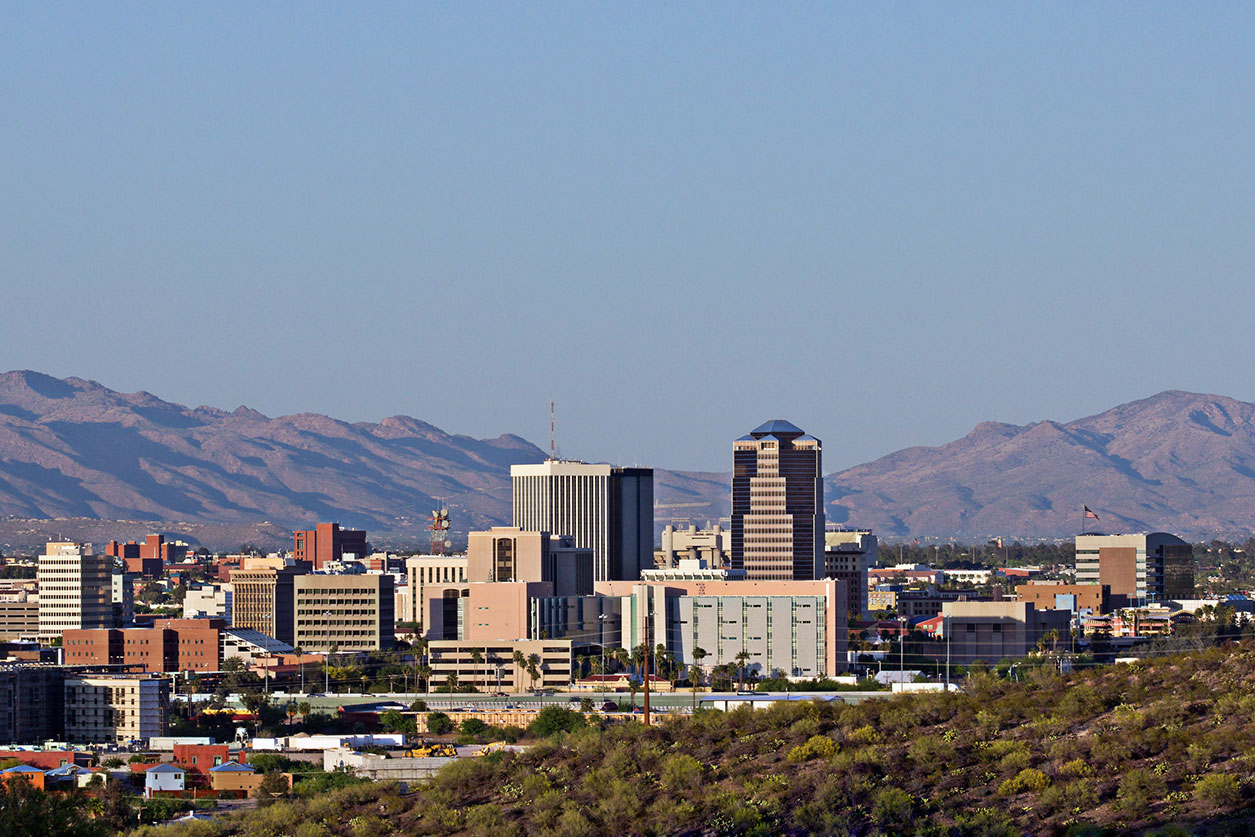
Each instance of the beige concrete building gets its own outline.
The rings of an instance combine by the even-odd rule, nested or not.
[[[231,571],[232,599],[232,626],[251,629],[295,646],[293,629],[294,623],[294,584],[298,572],[291,568],[276,569],[272,567],[256,569],[240,569]]]
[[[113,618],[112,593],[112,559],[107,556],[94,554],[90,545],[70,542],[48,542],[45,553],[38,558],[37,576],[39,583],[39,636],[45,641],[60,637],[64,630],[111,627]]]
[[[978,660],[993,664],[1005,658],[1022,658],[1035,649],[1044,636],[1054,631],[1060,645],[1067,645],[1073,613],[1063,610],[1038,610],[1032,603],[1008,601],[998,602],[949,602],[942,606],[942,635],[948,637],[950,658],[953,663],[966,665]]]
[[[698,529],[694,524],[680,529],[668,523],[661,532],[660,549],[655,551],[655,567],[675,569],[682,560],[701,560],[710,568],[724,568],[729,566],[731,550],[731,532],[716,524],[708,529]]]
[[[40,633],[39,604],[37,595],[29,595],[24,592],[10,600],[0,601],[0,640],[38,639]]]
[[[878,565],[878,538],[869,530],[854,530],[840,529],[825,532],[825,577],[845,580],[850,598],[850,613],[854,618],[864,620],[872,618],[868,598],[868,573]]]
[[[442,686],[452,674],[459,683],[473,685],[481,691],[516,693],[524,693],[532,689],[569,687],[573,679],[573,642],[569,640],[523,640],[504,642],[477,642],[433,640],[428,647],[433,686]],[[531,677],[528,661],[535,663],[536,677]],[[515,658],[516,651],[522,655],[524,664],[520,665]],[[474,661],[477,651],[483,661]]]
[[[66,677],[64,685],[65,740],[73,744],[104,743],[125,743],[165,735],[167,727],[168,682],[162,677],[89,676],[85,677]]]
[[[665,644],[680,665],[695,664],[694,650],[700,647],[709,654],[701,663],[707,670],[716,665],[736,662],[736,656],[743,651],[750,655],[749,667],[763,676],[778,670],[789,676],[810,678],[844,672],[848,634],[846,582],[838,579],[807,581],[737,580],[728,581],[600,582],[595,586],[598,595],[619,598],[620,624],[609,626],[606,641],[613,645],[631,649],[643,643],[648,618],[650,645]]]
[[[554,584],[553,595],[590,595],[593,589],[593,550],[575,546],[573,537],[555,535],[542,531],[527,531],[514,527],[495,527],[490,530],[468,533],[467,580],[472,583],[513,582],[543,582]]]
[[[295,611],[294,645],[305,651],[366,651],[390,648],[395,644],[394,581],[391,575],[300,575],[294,581]]]
[[[424,590],[431,585],[447,586],[467,583],[467,555],[458,555],[423,555],[407,558],[405,562],[407,580],[404,610],[397,611],[403,615],[399,621],[418,623],[418,632],[421,637],[426,629],[423,612]]]

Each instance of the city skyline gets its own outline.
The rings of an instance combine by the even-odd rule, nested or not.
[[[987,419],[1015,423],[1080,416],[1171,388],[1255,398],[1233,338],[1254,298],[1245,229],[1255,174],[1246,152],[1255,136],[1248,42],[1255,11],[1236,3],[1131,16],[1114,7],[916,9],[867,7],[652,7],[596,10],[560,4],[523,8],[480,6],[305,10],[296,25],[287,9],[15,6],[3,13],[10,42],[0,59],[1,252],[10,293],[6,366],[99,380],[121,391],[148,389],[185,403],[251,407],[269,415],[319,411],[355,422],[403,413],[480,438],[510,431],[544,444],[553,399],[565,456],[703,470],[722,469],[723,447],[700,439],[730,439],[765,414],[788,415],[826,441],[832,471],[911,445],[945,443]],[[1176,334],[1192,322],[1189,340],[1128,340],[1128,334]]]

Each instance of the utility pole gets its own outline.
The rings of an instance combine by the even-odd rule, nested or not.
[[[947,620],[946,616],[943,614],[942,628],[945,636],[944,637],[946,644],[946,658],[945,681],[945,688],[948,693],[950,684],[950,677],[951,659],[950,654],[951,650],[950,641],[950,633],[948,629]]]
[[[650,658],[652,654],[652,649],[650,641],[650,613],[652,601],[650,594],[650,588],[646,585],[645,629],[644,678],[644,686],[643,693],[644,697],[643,720],[644,727],[650,726]]]

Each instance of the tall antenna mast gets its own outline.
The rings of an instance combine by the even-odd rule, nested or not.
[[[551,399],[551,445],[550,460],[556,460],[555,422],[554,418],[555,406],[554,401]]]

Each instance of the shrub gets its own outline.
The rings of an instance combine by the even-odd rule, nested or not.
[[[667,758],[663,763],[660,775],[660,784],[669,791],[681,791],[698,787],[702,780],[702,764],[695,758],[686,754],[677,754]]]
[[[1093,775],[1093,770],[1090,764],[1083,759],[1077,758],[1069,761],[1062,765],[1060,769],[1060,775],[1067,777],[1083,778]]]
[[[1146,813],[1152,803],[1164,794],[1165,787],[1163,779],[1149,771],[1142,769],[1133,769],[1124,774],[1120,779],[1116,806],[1121,812],[1133,817],[1139,817]]]
[[[1026,792],[1040,792],[1049,786],[1049,779],[1042,771],[1032,768],[1026,768],[1019,771],[1016,776],[1003,782],[998,789],[999,794],[1005,796],[1011,796]]]
[[[1241,800],[1241,785],[1237,777],[1229,774],[1212,774],[1204,777],[1194,786],[1194,798],[1217,807],[1233,807]]]
[[[474,718],[469,718],[462,721],[460,728],[460,732],[466,735],[473,736],[478,736],[484,734],[489,728],[487,724],[481,720]]]
[[[803,744],[793,748],[789,753],[787,757],[789,761],[798,762],[810,760],[816,758],[829,758],[836,754],[837,748],[835,741],[826,736],[818,735],[812,737]]]
[[[890,828],[906,826],[911,822],[915,803],[914,797],[902,789],[894,787],[888,787],[880,790],[874,797],[871,814],[874,821],[880,826]]]

